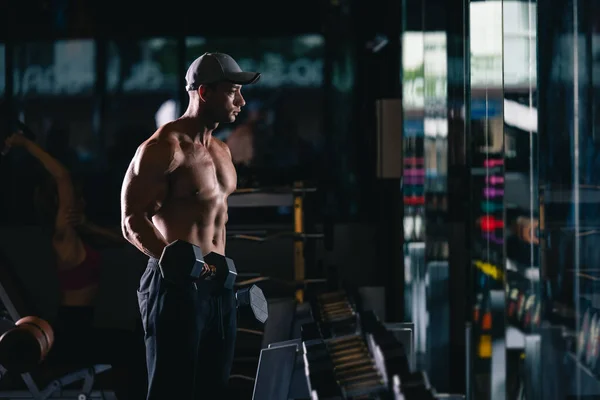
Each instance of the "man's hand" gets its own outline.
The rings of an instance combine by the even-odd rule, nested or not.
[[[216,268],[213,266],[206,263],[204,263],[203,268],[200,274],[200,278],[203,279],[212,276],[216,274]]]

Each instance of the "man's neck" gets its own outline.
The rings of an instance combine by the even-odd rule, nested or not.
[[[189,109],[181,118],[189,122],[189,128],[187,133],[193,141],[207,147],[209,146],[212,139],[212,132],[218,127],[218,123],[212,121],[208,121],[206,117],[199,112],[191,112]]]

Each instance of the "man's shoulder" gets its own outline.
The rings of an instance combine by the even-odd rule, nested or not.
[[[159,127],[155,132],[150,138],[150,139],[169,142],[173,142],[177,140],[178,137],[181,133],[181,129],[180,125],[177,120],[166,123]]]
[[[161,126],[146,140],[141,143],[137,150],[138,157],[156,157],[161,158],[168,157],[172,158],[179,148],[178,144],[177,135],[173,129],[166,126]]]

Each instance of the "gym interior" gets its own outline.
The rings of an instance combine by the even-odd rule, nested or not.
[[[176,0],[153,7],[126,8],[125,2],[36,1],[4,3],[0,8],[0,93],[2,97],[1,142],[17,130],[77,177],[87,219],[102,239],[97,242],[100,277],[96,295],[81,307],[63,307],[52,242],[45,217],[55,198],[43,196],[49,174],[32,153],[16,147],[0,156],[0,399],[144,399],[147,386],[143,330],[136,292],[148,258],[121,237],[120,192],[125,171],[138,146],[160,126],[179,117],[188,104],[183,77],[190,62],[206,51],[230,53],[244,69],[261,71],[261,81],[244,89],[246,104],[236,123],[220,126],[214,135],[229,145],[238,176],[238,187],[228,199],[227,256],[235,262],[235,284],[240,302],[235,355],[226,398],[266,400],[309,399],[536,399],[551,400],[600,398],[600,299],[595,293],[600,277],[600,212],[600,141],[596,141],[596,93],[600,94],[600,21],[598,3],[590,0],[470,0],[342,0],[293,2],[187,2]]]

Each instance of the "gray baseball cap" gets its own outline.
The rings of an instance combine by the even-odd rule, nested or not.
[[[215,83],[223,81],[241,85],[245,85],[254,83],[258,81],[260,77],[260,73],[256,72],[244,72],[232,57],[223,53],[205,53],[191,63],[186,74],[186,89],[189,91],[197,90],[200,85]]]

